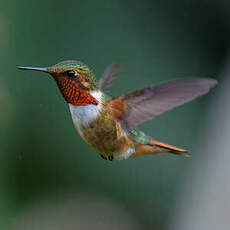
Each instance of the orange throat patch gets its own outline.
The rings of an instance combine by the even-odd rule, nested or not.
[[[98,105],[98,100],[94,98],[91,94],[84,89],[75,81],[66,77],[61,77],[55,79],[60,91],[62,91],[61,92],[67,103],[69,103],[73,105],[81,106],[85,106],[91,104]]]

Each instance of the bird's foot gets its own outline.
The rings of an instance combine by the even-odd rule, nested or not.
[[[100,155],[104,160],[108,160],[113,161],[114,157],[112,155],[107,157],[106,157],[101,154]]]

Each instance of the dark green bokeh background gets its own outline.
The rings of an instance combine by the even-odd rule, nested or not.
[[[186,176],[187,171],[197,157],[196,153],[202,133],[203,123],[207,115],[206,110],[215,94],[214,92],[196,101],[161,116],[141,126],[144,131],[155,138],[190,150],[194,158],[186,159],[170,155],[149,156],[125,161],[111,162],[103,161],[95,151],[84,142],[75,132],[68,108],[51,78],[41,73],[16,71],[16,65],[33,66],[44,66],[51,65],[63,60],[74,59],[83,61],[93,69],[98,79],[109,63],[119,61],[122,66],[122,73],[110,93],[115,96],[130,90],[157,82],[189,76],[204,76],[216,78],[225,52],[225,33],[221,23],[220,13],[215,4],[208,1],[188,0],[168,1],[135,1],[128,0],[108,1],[104,0],[88,1],[45,1],[11,0],[13,1],[1,1],[0,27],[1,35],[0,44],[1,52],[0,63],[1,67],[0,90],[1,111],[0,118],[0,214],[2,226],[10,226],[18,214],[22,214],[25,206],[44,195],[61,193],[66,190],[78,193],[96,194],[107,197],[121,204],[136,220],[142,229],[166,229],[169,216],[172,211],[175,197]]]

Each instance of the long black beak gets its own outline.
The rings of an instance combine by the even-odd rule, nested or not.
[[[47,68],[35,67],[26,67],[18,66],[17,68],[21,70],[31,70],[43,72],[48,72],[48,69]]]

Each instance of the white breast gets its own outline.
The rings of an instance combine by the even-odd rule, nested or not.
[[[94,91],[90,93],[92,94],[91,95],[99,102],[98,105],[91,104],[84,106],[78,106],[70,104],[69,105],[72,118],[74,125],[79,127],[82,126],[86,126],[93,120],[98,116],[102,108],[102,106],[103,96],[101,91]]]

